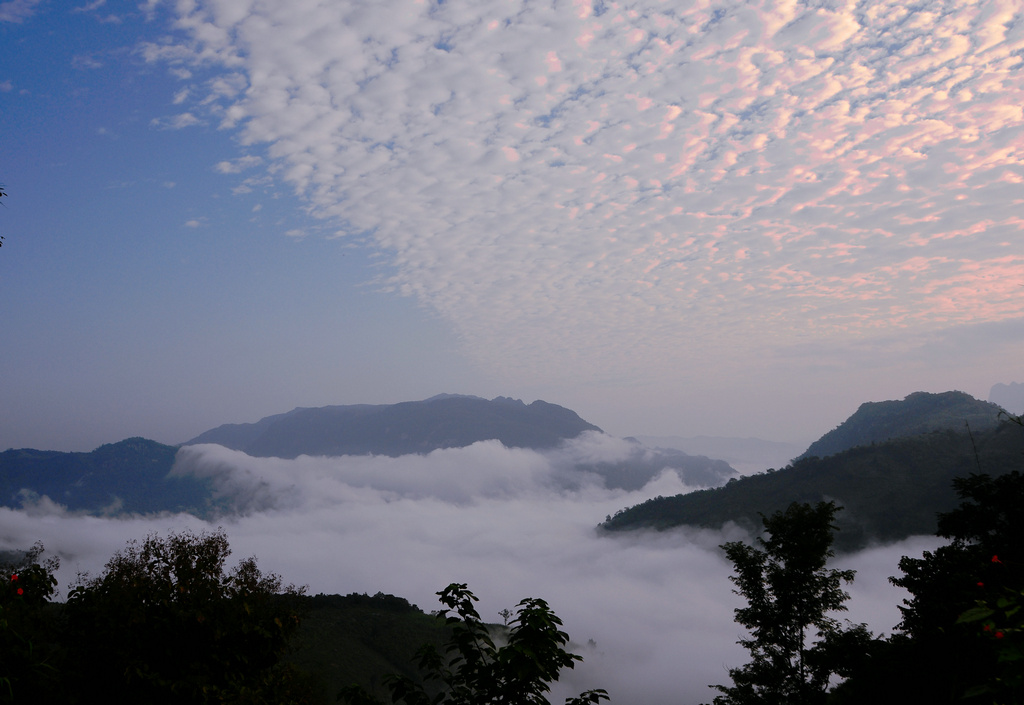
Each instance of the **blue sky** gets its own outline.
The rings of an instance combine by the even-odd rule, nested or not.
[[[842,421],[863,401],[901,398],[910,392],[961,389],[984,399],[996,382],[1020,381],[1024,348],[1024,109],[1024,23],[1015,3],[591,2],[349,2],[222,0],[139,2],[0,1],[0,180],[10,193],[0,214],[0,350],[0,446],[85,450],[135,434],[177,443],[220,423],[250,421],[299,406],[393,402],[452,392],[559,402],[615,435],[727,435],[810,441]]]

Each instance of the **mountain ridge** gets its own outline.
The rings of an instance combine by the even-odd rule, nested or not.
[[[266,417],[252,424],[226,424],[209,430],[182,444],[214,443],[258,457],[296,458],[300,455],[386,455],[392,457],[414,453],[424,453],[441,448],[464,447],[483,440],[499,439],[506,447],[551,448],[588,430],[603,432],[599,427],[584,420],[574,411],[539,399],[528,405],[520,400],[500,396],[491,400],[469,395],[439,394],[424,400],[377,405],[362,404],[296,408],[289,412]]]

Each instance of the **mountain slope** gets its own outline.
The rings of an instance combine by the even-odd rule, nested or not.
[[[389,674],[399,674],[419,682],[423,679],[415,666],[417,650],[428,642],[440,648],[449,631],[443,620],[423,612],[403,598],[378,593],[374,596],[351,594],[346,596],[321,594],[298,598],[302,616],[299,628],[292,637],[285,660],[312,675],[320,685],[324,704],[337,702],[336,695],[343,687],[358,684],[383,698],[388,691],[381,686],[382,679]]]
[[[195,511],[204,506],[208,490],[204,483],[194,478],[167,477],[174,462],[177,448],[142,438],[130,438],[117,443],[107,444],[87,453],[13,449],[0,453],[0,505],[18,506],[44,495],[73,511],[86,511],[94,513],[143,513],[161,511]]]
[[[299,408],[287,413],[265,418],[254,424],[226,425],[206,432],[184,444],[215,443],[258,457],[296,458],[300,455],[384,455],[393,457],[415,453],[426,453],[437,449],[469,446],[478,441],[496,439],[508,447],[550,448],[587,430],[600,431],[598,427],[585,421],[569,409],[539,400],[527,405],[521,401],[500,397],[489,401],[476,396],[441,395],[426,400],[385,405],[360,405]]]
[[[846,509],[838,514],[837,548],[852,551],[875,541],[895,541],[911,535],[930,535],[936,531],[936,513],[951,510],[958,504],[951,479],[982,472],[995,476],[1021,468],[1024,457],[1024,429],[1007,421],[997,427],[973,435],[945,430],[850,449],[826,458],[804,458],[781,470],[740,478],[721,487],[670,497],[660,497],[621,511],[600,526],[610,532],[649,528],[661,530],[684,525],[719,528],[731,520],[753,531],[760,528],[759,514],[769,514],[794,502],[834,500]]]
[[[921,392],[911,394],[901,401],[868,402],[861,405],[856,412],[840,425],[817,440],[798,458],[825,457],[859,446],[941,430],[963,431],[969,426],[972,431],[990,429],[999,425],[1001,408],[989,402],[978,400],[964,392],[951,391],[937,394]]]
[[[780,467],[787,464],[806,446],[794,443],[771,441],[755,438],[695,436],[691,437],[646,436],[635,436],[641,442],[650,447],[678,449],[686,454],[721,459],[744,475],[763,470],[769,467]]]

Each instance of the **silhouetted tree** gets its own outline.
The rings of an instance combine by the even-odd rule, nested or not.
[[[1008,613],[1024,591],[1024,476],[1016,471],[1001,476],[975,475],[954,480],[954,486],[962,501],[957,509],[939,515],[937,534],[951,542],[917,558],[903,557],[898,565],[904,575],[889,580],[911,593],[900,608],[903,617],[891,639],[875,645],[871,658],[858,665],[849,681],[837,690],[836,703],[894,703],[917,702],[940,703],[1024,703],[1024,637],[1012,622],[1018,613]],[[991,613],[971,611],[984,605]]]
[[[42,559],[43,545],[38,543],[30,549],[0,564],[0,703],[46,699],[55,692],[57,671],[55,664],[59,653],[58,642],[50,601],[56,590],[57,582],[54,575],[60,563],[57,558]]]
[[[68,702],[195,703],[285,703],[297,701],[290,686],[291,674],[277,666],[289,635],[299,624],[294,599],[303,592],[291,586],[283,587],[278,575],[261,573],[252,557],[244,560],[228,573],[224,567],[230,551],[224,532],[196,534],[187,531],[166,537],[150,536],[141,545],[133,541],[109,560],[103,574],[72,589],[66,607],[68,623],[68,682],[75,685]]]
[[[387,681],[393,703],[412,705],[549,705],[545,696],[563,668],[572,668],[583,658],[564,649],[569,636],[558,628],[563,624],[543,599],[529,598],[519,603],[514,617],[510,618],[506,644],[498,648],[492,639],[489,626],[482,622],[473,604],[477,599],[465,584],[453,583],[437,594],[447,609],[440,611],[452,633],[442,654],[431,643],[421,648],[417,657],[423,684],[403,676],[390,676]],[[356,685],[343,690],[340,697],[350,705],[382,705],[381,701]],[[566,700],[567,705],[593,705],[609,698],[605,690],[595,689]]]
[[[745,705],[749,704],[798,705],[824,702],[830,676],[846,674],[846,664],[860,652],[866,649],[871,637],[864,624],[845,627],[829,614],[844,610],[848,594],[841,589],[841,583],[853,581],[854,571],[825,568],[832,555],[833,519],[837,508],[833,502],[820,502],[816,505],[792,503],[789,508],[762,519],[767,538],[757,537],[755,547],[738,541],[722,545],[734,565],[735,575],[730,578],[738,588],[734,592],[746,598],[747,606],[736,610],[736,621],[750,631],[750,638],[738,642],[750,651],[751,661],[746,666],[729,670],[734,685],[711,686],[723,693],[714,699],[715,705]]]

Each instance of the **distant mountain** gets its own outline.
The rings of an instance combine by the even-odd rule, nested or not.
[[[674,470],[679,478],[686,484],[693,487],[716,487],[737,476],[737,472],[728,462],[703,456],[691,455],[674,448],[648,448],[632,437],[626,439],[631,444],[625,459],[614,462],[577,462],[572,466],[575,470],[593,473],[602,477],[607,488],[634,490],[640,489],[666,469]]]
[[[966,431],[969,425],[970,431],[981,431],[999,426],[1001,408],[993,403],[978,400],[964,392],[950,391],[936,394],[921,392],[911,394],[901,401],[868,402],[861,405],[856,412],[840,425],[817,440],[798,458],[825,457],[856,447],[903,437],[923,434],[938,430]]]
[[[44,495],[70,510],[101,514],[145,513],[164,511],[200,511],[205,505],[209,491],[204,482],[190,477],[168,477],[178,448],[142,438],[130,438],[117,443],[103,445],[91,452],[65,452],[28,449],[13,449],[0,453],[0,504],[7,506],[20,506],[37,500]]]
[[[801,459],[782,469],[729,481],[725,486],[669,497],[659,497],[623,510],[600,526],[610,532],[648,528],[662,530],[684,525],[718,528],[731,521],[755,531],[760,529],[759,513],[768,514],[788,506],[792,501],[807,502],[834,500],[846,509],[838,514],[836,547],[846,551],[859,549],[874,541],[889,542],[915,535],[931,535],[936,531],[936,513],[953,509],[958,503],[952,484],[953,478],[982,472],[995,476],[1021,469],[1024,452],[1024,428],[1006,421],[995,428],[969,433],[948,430],[919,434],[850,449],[823,458],[813,457]]]
[[[570,409],[538,400],[528,405],[519,400],[503,397],[487,400],[475,396],[439,395],[425,400],[384,405],[357,405],[298,408],[288,413],[267,417],[253,424],[229,424],[207,431],[183,444],[214,443],[258,457],[296,458],[300,455],[329,456],[374,454],[394,457],[407,454],[426,453],[437,449],[469,446],[479,441],[497,439],[508,447],[549,449],[588,430],[601,432],[598,427],[585,421]]]
[[[667,469],[674,470],[687,485],[699,487],[718,486],[737,474],[726,462],[670,450],[653,450],[634,442],[612,439],[610,452],[606,440],[597,440],[603,456],[620,458],[614,461],[599,461],[591,450],[595,439],[581,438],[584,433],[603,435],[602,431],[566,408],[539,400],[529,404],[503,397],[488,400],[470,396],[442,395],[421,401],[386,405],[362,405],[301,408],[248,424],[231,424],[212,429],[191,440],[188,444],[215,443],[259,457],[295,458],[301,455],[339,456],[376,454],[392,457],[469,446],[476,442],[496,439],[508,447],[530,448],[545,453],[555,472],[556,482],[565,487],[579,486],[588,473],[599,476],[609,488],[638,489]],[[234,511],[230,501],[213,492],[212,480],[181,471],[169,476],[179,448],[140,438],[102,446],[89,454],[25,449],[0,452],[0,506],[26,506],[45,496],[71,510],[103,515],[186,511],[203,517]]]
[[[677,449],[687,454],[721,459],[744,475],[767,469],[784,466],[799,454],[804,445],[753,438],[700,436],[690,437],[660,436],[635,436],[638,440],[648,447]]]
[[[252,424],[228,424],[208,431],[183,444],[215,443],[259,457],[294,458],[300,456],[384,455],[393,457],[468,446],[480,441],[496,439],[507,447],[529,448],[540,451],[552,450],[588,431],[604,433],[569,409],[540,400],[528,404],[502,396],[489,400],[473,396],[443,394],[421,401],[384,405],[359,405],[300,408],[287,413],[271,416]],[[566,470],[588,472],[601,476],[608,488],[639,489],[665,469],[673,469],[689,486],[719,486],[738,473],[726,462],[702,456],[693,456],[674,449],[650,449],[634,441],[624,460],[613,462],[580,462],[568,460],[569,456],[553,458],[553,462]],[[563,477],[569,486],[575,481],[571,472]]]

